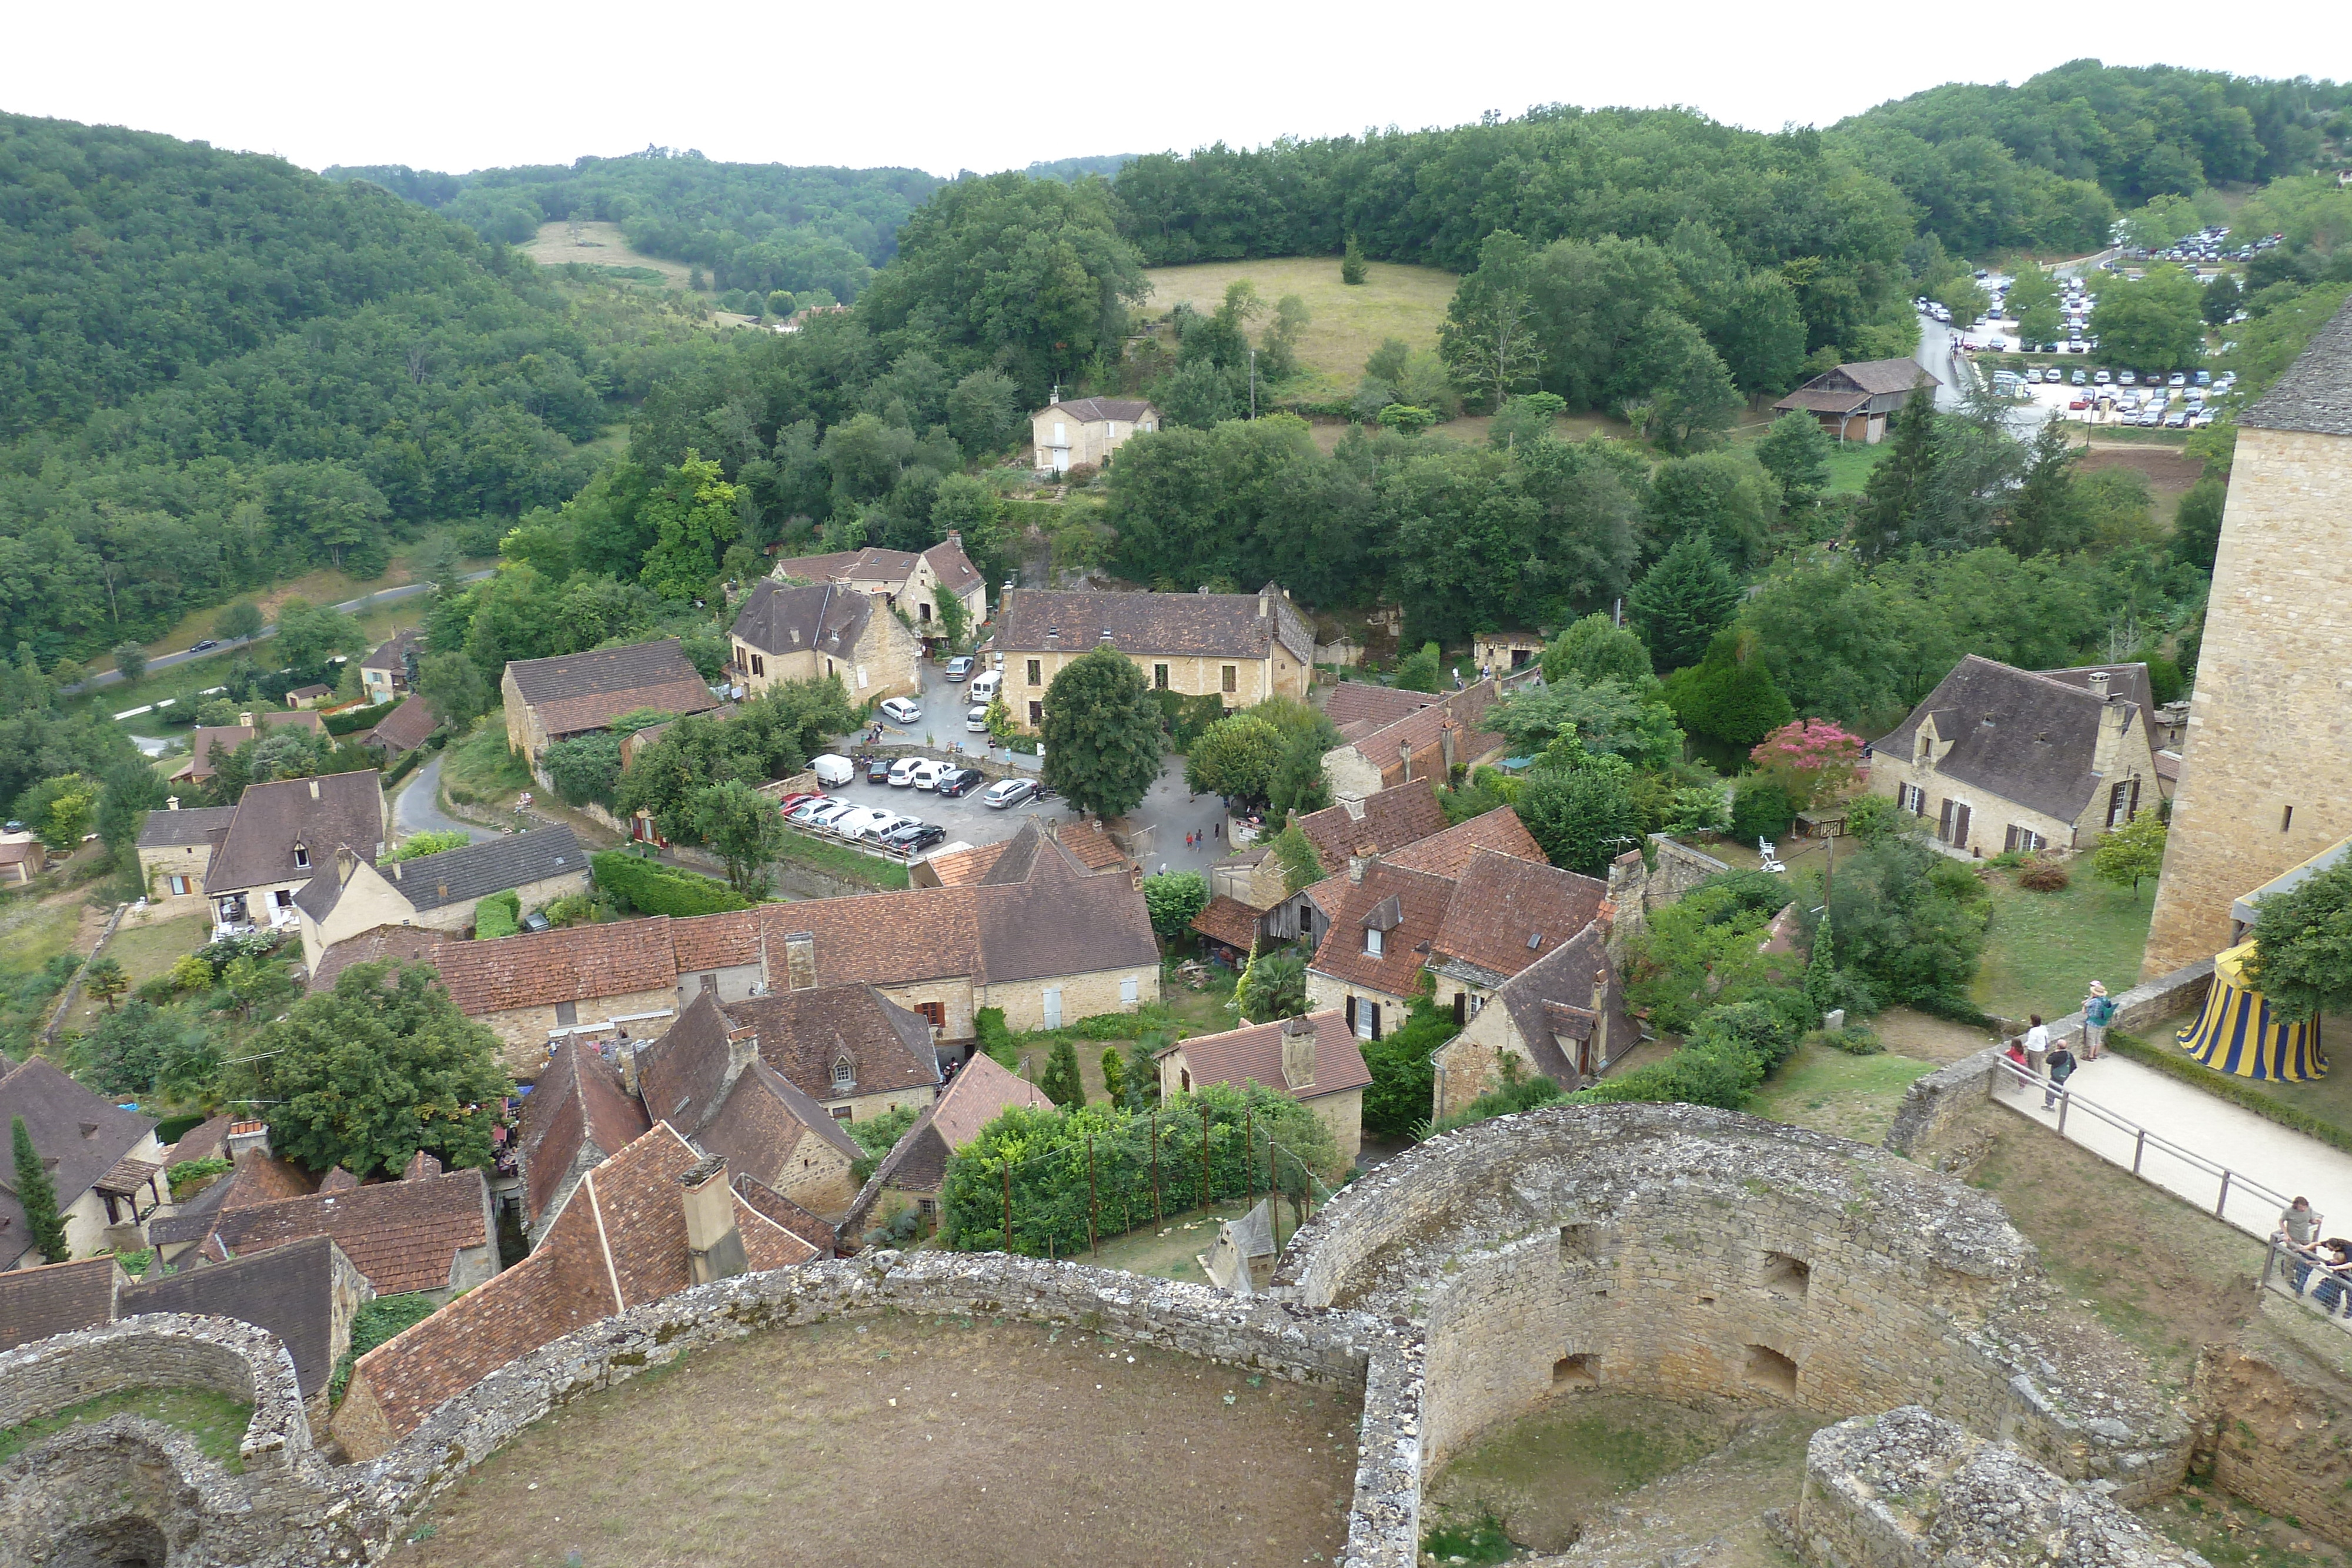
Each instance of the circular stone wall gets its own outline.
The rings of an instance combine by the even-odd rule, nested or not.
[[[1921,1404],[1980,1432],[2008,1436],[2066,1474],[2145,1472],[2152,1448],[2186,1451],[2186,1427],[2158,1413],[2159,1432],[2111,1421],[2112,1434],[2086,1434],[2018,1375],[2035,1364],[2012,1298],[2035,1274],[2032,1250],[1991,1197],[1882,1150],[1745,1115],[1684,1104],[1556,1107],[1499,1119],[1425,1144],[1355,1183],[1297,1235],[1276,1281],[1306,1306],[1347,1308],[1423,1325],[1426,1343],[1426,1465],[1433,1469],[1483,1429],[1526,1414],[1555,1395],[1591,1386],[1676,1398],[1714,1396],[1790,1404],[1841,1416]],[[2123,1375],[2132,1379],[2137,1359],[2115,1344]]]

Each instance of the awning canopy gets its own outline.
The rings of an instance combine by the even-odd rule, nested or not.
[[[2246,942],[2216,956],[2213,981],[2198,1020],[2175,1037],[2180,1047],[2201,1063],[2219,1071],[2260,1081],[2303,1082],[2324,1077],[2329,1066],[2321,1046],[2318,1019],[2293,1022],[2277,1018],[2262,994],[2251,988],[2244,967],[2255,946]]]
[[[2251,927],[2255,922],[2255,906],[2265,897],[2286,891],[2310,877],[2330,869],[2352,855],[2352,836],[2280,874],[2260,887],[2242,895],[2233,902],[2231,918],[2242,926]]]

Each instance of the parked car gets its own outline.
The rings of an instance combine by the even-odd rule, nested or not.
[[[827,831],[846,839],[861,838],[875,831],[894,825],[900,820],[898,813],[883,809],[862,807],[855,807],[835,817],[824,824]]]
[[[916,817],[884,809],[877,810],[874,820],[856,825],[845,836],[877,841],[901,828],[920,821]]]
[[[882,702],[878,711],[893,723],[903,726],[919,721],[923,711],[918,704],[905,697],[894,697]]]
[[[866,781],[870,784],[888,784],[892,766],[892,759],[878,756],[868,758],[866,766]]]
[[[934,790],[940,779],[956,769],[951,764],[939,760],[926,760],[912,770],[910,780],[912,787],[919,790]]]
[[[2073,386],[2081,387],[2089,384],[2089,377],[2084,370],[2078,368],[2073,371],[2070,379]]]
[[[929,759],[919,757],[908,757],[900,758],[893,764],[887,777],[888,784],[894,788],[905,788],[912,785],[914,770],[919,766],[925,765]]]
[[[215,640],[210,639],[204,639],[194,643],[188,651],[192,653],[198,653],[215,649],[219,645]]]
[[[981,797],[982,803],[992,809],[1004,810],[1019,805],[1035,797],[1038,791],[1036,781],[1024,779],[1007,779],[992,785]]]
[[[881,837],[879,841],[882,847],[897,854],[909,856],[943,841],[946,835],[944,828],[935,824],[915,822],[902,826]]]
[[[819,795],[803,801],[785,815],[789,824],[805,826],[820,811],[840,803],[831,796]]]
[[[961,683],[970,675],[975,662],[971,656],[959,655],[949,660],[944,670],[945,678],[950,683]]]
[[[778,800],[779,810],[788,816],[808,801],[828,799],[821,793],[803,791],[787,794]]]
[[[2083,398],[2076,398],[2070,401],[2067,406],[2069,412],[2085,412],[2089,406],[2087,400]]]
[[[833,801],[816,809],[802,821],[803,825],[816,830],[830,831],[843,818],[861,809],[849,802]]]
[[[942,777],[935,788],[935,793],[944,798],[958,798],[970,792],[985,781],[985,776],[977,769],[959,768]]]
[[[2132,386],[2136,384],[2137,379],[2134,371],[2120,371],[2116,378],[2117,383],[2123,386]]]
[[[981,704],[969,706],[965,716],[965,727],[968,733],[983,734],[988,732],[987,716],[990,705]]]
[[[2180,372],[2174,372],[2166,383],[2169,387],[2178,388],[2184,387],[2187,383],[2187,378],[2185,374]]]

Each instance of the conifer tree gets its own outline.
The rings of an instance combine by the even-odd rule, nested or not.
[[[1067,1038],[1056,1040],[1051,1051],[1047,1065],[1037,1086],[1055,1104],[1065,1109],[1081,1108],[1086,1103],[1082,1079],[1074,1046]]]
[[[65,1222],[58,1210],[55,1185],[36,1149],[23,1116],[12,1117],[12,1138],[16,1196],[25,1213],[31,1240],[49,1264],[68,1261],[70,1251]]]

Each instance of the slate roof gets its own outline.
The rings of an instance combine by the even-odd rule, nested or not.
[[[57,1334],[97,1326],[113,1321],[117,1291],[124,1280],[112,1256],[83,1260],[0,1270],[0,1352]]]
[[[2032,673],[1969,653],[1898,727],[1874,743],[1875,750],[1907,760],[1916,754],[1916,732],[1928,715],[1935,714],[1938,737],[1954,744],[1937,765],[1937,771],[2011,802],[2063,821],[2075,820],[2088,804],[2101,780],[2093,770],[2102,706],[2087,690],[2053,676]]]
[[[423,630],[416,628],[408,628],[396,632],[391,639],[370,653],[362,660],[361,670],[386,670],[397,675],[404,671],[404,653],[413,643],[421,659],[426,652]]]
[[[1315,848],[1328,872],[1341,872],[1365,844],[1384,856],[1446,831],[1446,820],[1432,780],[1417,779],[1375,792],[1364,799],[1362,818],[1353,818],[1343,805],[1334,805],[1298,819],[1298,828]]]
[[[306,1399],[327,1386],[333,1369],[333,1285],[335,1241],[321,1234],[225,1262],[205,1264],[129,1284],[121,1292],[117,1314],[179,1312],[232,1318],[268,1331],[285,1345],[292,1359],[300,1393]]]
[[[902,585],[913,575],[918,559],[928,560],[939,580],[952,593],[961,596],[982,580],[958,538],[952,537],[919,553],[870,547],[856,550],[779,559],[773,564],[774,570],[797,578],[821,582],[827,580],[883,581]]]
[[[1604,1004],[1611,1013],[1610,1035],[1620,1059],[1639,1039],[1638,1026],[1626,1009],[1621,983],[1607,953],[1605,931],[1597,921],[1505,982],[1488,1005],[1504,1006],[1538,1066],[1563,1087],[1577,1088],[1573,1045],[1590,1037],[1598,1019],[1591,1007],[1596,981],[1605,987]]]
[[[757,1025],[730,1019],[709,992],[698,993],[661,1037],[636,1048],[635,1058],[640,1091],[646,1111],[654,1120],[667,1121],[689,1138],[717,1107],[728,1085],[732,1054],[730,1039],[738,1028],[756,1035]]]
[[[1486,850],[1531,862],[1546,862],[1545,855],[1511,807],[1502,806],[1383,856],[1391,864],[1457,878],[1479,851]]]
[[[747,596],[732,625],[732,636],[752,649],[778,656],[812,650],[839,658],[851,658],[877,609],[873,599],[866,593],[830,582],[810,586],[792,586],[762,578]]]
[[[446,1289],[460,1249],[495,1244],[488,1219],[488,1190],[481,1171],[467,1169],[417,1179],[379,1183],[340,1193],[318,1195],[225,1209],[205,1241],[205,1254],[220,1260],[257,1252],[311,1236],[332,1236],[380,1295]]]
[[[1194,1085],[1221,1084],[1237,1087],[1252,1082],[1308,1101],[1366,1086],[1372,1079],[1341,1009],[1335,1009],[1187,1040],[1159,1051],[1159,1059],[1181,1051]],[[1312,1029],[1317,1048],[1314,1082],[1295,1092],[1287,1088],[1282,1069],[1282,1045],[1288,1030]]]
[[[1269,583],[1259,594],[1202,594],[1059,591],[1017,589],[1004,594],[997,617],[993,646],[1008,654],[1054,650],[1083,654],[1097,646],[1107,630],[1120,652],[1145,659],[1159,654],[1255,660],[1266,657],[1276,640],[1301,664],[1312,663],[1313,630],[1276,584]],[[1048,632],[1059,632],[1058,640],[1048,641]]]
[[[123,1110],[82,1086],[47,1061],[35,1056],[0,1078],[0,1129],[7,1128],[13,1117],[24,1116],[37,1152],[49,1168],[60,1211],[70,1207],[151,1134],[155,1120]],[[0,1268],[12,1263],[34,1245],[16,1192],[13,1163],[0,1162]]]
[[[703,712],[719,705],[677,639],[671,638],[614,648],[508,663],[506,669],[525,704],[535,711],[551,738],[601,728],[620,716],[640,709],[656,709],[680,715]]]
[[[370,730],[364,738],[404,754],[423,744],[439,723],[429,702],[424,696],[412,695],[406,697]]]
[[[468,1017],[671,987],[677,973],[667,915],[643,919],[590,925],[493,939],[446,944],[432,958],[451,998]]]
[[[1331,924],[1311,963],[1312,969],[1348,984],[1407,998],[1416,990],[1418,972],[1430,956],[1431,946],[1444,918],[1454,883],[1449,879],[1375,862],[1366,866],[1361,883],[1350,883],[1344,873],[1309,890],[1318,906],[1330,914]],[[1384,929],[1383,951],[1377,956],[1363,952],[1366,925],[1391,917],[1395,924]],[[1394,900],[1392,913],[1380,906]]]
[[[205,874],[205,893],[215,894],[286,882],[305,881],[332,867],[335,852],[343,846],[372,861],[381,852],[385,836],[386,810],[378,770],[370,770],[252,784],[243,791],[224,838],[213,855]],[[298,843],[307,848],[310,867],[297,866],[294,856]]]
[[[205,843],[215,833],[225,833],[237,809],[234,806],[151,810],[142,826],[137,843],[142,848],[184,847]]]
[[[338,976],[351,966],[390,958],[435,966],[440,947],[458,941],[452,935],[423,927],[391,925],[376,926],[328,947],[320,958],[307,985],[310,992],[331,989]]]
[[[845,1052],[853,1065],[854,1087],[845,1092],[864,1095],[940,1084],[941,1076],[928,1022],[920,1016],[889,1000],[868,984],[848,984],[776,992],[726,1004],[720,1009],[730,1023],[756,1030],[758,1055],[800,1091],[816,1101],[844,1097],[833,1085],[833,1068]],[[648,1095],[655,1079],[647,1075]]]
[[[535,1225],[558,1200],[583,1148],[593,1148],[600,1158],[608,1156],[645,1134],[651,1123],[643,1106],[624,1089],[620,1071],[592,1045],[574,1037],[560,1044],[522,1103],[517,1136],[524,1179],[527,1213]]]
[[[1191,929],[1244,954],[1253,947],[1259,931],[1261,912],[1228,895],[1220,894],[1213,897],[1191,924]]]
[[[2256,403],[2239,417],[2241,426],[2352,436],[2352,299],[2348,301],[2315,334],[2305,350]]]
[[[236,1119],[232,1113],[224,1111],[184,1133],[168,1149],[171,1164],[220,1156],[224,1153],[228,1130]]]
[[[1498,977],[1514,975],[1542,955],[1570,939],[1598,916],[1606,896],[1606,883],[1552,865],[1482,848],[1475,851],[1457,881],[1433,945],[1433,958],[1460,961]]]
[[[374,1401],[395,1439],[414,1430],[433,1410],[510,1360],[619,1311],[673,1294],[691,1283],[679,1177],[703,1158],[667,1125],[656,1125],[593,1169],[530,1256],[359,1359],[349,1398]],[[751,1271],[807,1262],[818,1249],[738,1197],[735,1216]]]
[[[2092,674],[2105,673],[2109,677],[2109,695],[2122,697],[2138,706],[2139,725],[2153,752],[2158,747],[2154,723],[2155,704],[2147,665],[2137,662],[2100,665],[2064,667],[2037,673],[2088,691]]]
[[[1052,1112],[1054,1103],[1035,1087],[982,1053],[975,1053],[931,1105],[927,1108],[881,1161],[845,1217],[841,1228],[856,1233],[883,1192],[889,1189],[937,1193],[943,1187],[945,1166],[950,1155],[971,1143],[989,1124],[1008,1109],[1020,1105]]]
[[[1130,423],[1139,421],[1145,414],[1156,412],[1154,405],[1146,401],[1101,398],[1087,398],[1064,401],[1049,405],[1044,413],[1058,407],[1080,423],[1109,422]]]
[[[571,827],[561,823],[516,834],[501,834],[461,847],[379,867],[381,873],[420,913],[478,899],[494,893],[584,871],[588,861]]]
[[[922,552],[941,584],[950,592],[961,597],[982,581],[981,574],[969,558],[959,537],[951,537]]]

